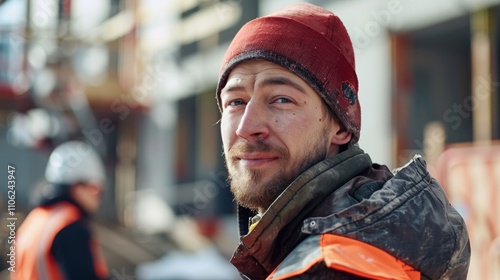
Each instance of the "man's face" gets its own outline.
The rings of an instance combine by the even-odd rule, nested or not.
[[[303,80],[293,73],[275,64],[261,60],[251,60],[239,64],[231,71],[227,83],[221,92],[221,104],[222,108],[221,129],[224,153],[232,190],[238,203],[253,210],[265,211],[281,192],[299,175],[308,168],[336,152],[338,148],[330,142],[337,124],[330,116],[319,95]]]

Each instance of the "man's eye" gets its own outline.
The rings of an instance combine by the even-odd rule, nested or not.
[[[274,101],[277,103],[290,103],[294,102],[290,99],[285,97],[282,97],[278,98]]]
[[[239,99],[235,100],[233,100],[229,102],[228,101],[228,106],[239,106],[244,104],[243,100]]]

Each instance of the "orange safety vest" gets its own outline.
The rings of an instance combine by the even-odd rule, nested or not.
[[[17,232],[16,249],[16,268],[15,272],[11,272],[11,279],[16,280],[63,280],[64,278],[60,269],[50,251],[55,237],[62,229],[81,218],[81,214],[78,208],[72,204],[67,202],[63,202],[48,206],[44,206],[33,209],[26,218]],[[90,246],[94,261],[94,268],[97,275],[103,278],[107,278],[109,274],[107,266],[102,253],[96,242],[92,238]]]
[[[306,257],[291,269],[282,269],[281,265],[276,268],[267,278],[267,280],[281,280],[300,275],[306,272],[319,262],[324,262],[326,266],[335,270],[346,272],[355,275],[371,279],[382,280],[420,280],[420,272],[386,252],[369,244],[353,239],[332,234],[323,234],[320,238],[317,253],[312,253],[313,257],[310,256]]]

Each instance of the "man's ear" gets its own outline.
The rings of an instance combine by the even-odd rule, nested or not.
[[[332,144],[340,146],[346,144],[350,141],[352,137],[352,133],[347,131],[343,125],[339,122],[336,120],[334,120],[332,138],[331,137],[331,142]]]

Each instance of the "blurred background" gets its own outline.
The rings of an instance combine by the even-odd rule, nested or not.
[[[0,169],[0,185],[6,185],[8,163],[16,168],[16,214],[20,222],[29,209],[30,190],[42,179],[48,156],[55,146],[65,141],[77,139],[87,141],[98,150],[105,162],[108,182],[95,227],[105,252],[113,279],[237,279],[237,274],[227,262],[237,242],[235,209],[226,179],[218,122],[220,116],[214,95],[221,59],[232,37],[246,21],[300,1],[272,0],[0,0]],[[467,221],[473,253],[468,279],[500,279],[500,121],[499,74],[500,0],[315,0],[310,2],[331,10],[343,20],[350,35],[355,49],[362,117],[361,147],[372,156],[373,161],[395,168],[406,163],[416,154],[423,154],[431,172],[442,184],[454,205]],[[5,240],[8,228],[2,226],[0,230],[1,252],[0,279],[8,279]],[[7,207],[7,188],[0,192],[0,206],[3,222]]]

